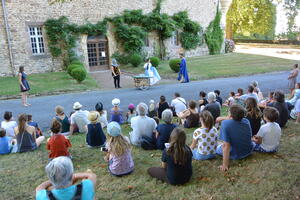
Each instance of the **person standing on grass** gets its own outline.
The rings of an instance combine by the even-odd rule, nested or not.
[[[152,177],[156,178],[164,182],[168,183],[172,185],[181,185],[187,183],[190,179],[192,175],[192,153],[190,148],[186,144],[186,135],[183,129],[175,128],[172,132],[170,136],[170,141],[164,150],[162,154],[162,167],[152,167],[148,169],[148,174]]]
[[[178,74],[178,81],[180,81],[180,83],[187,83],[189,82],[188,69],[187,71],[186,59],[184,58],[184,54],[182,53],[180,53],[180,60],[181,58],[180,66],[180,70]]]
[[[30,104],[28,104],[27,100],[28,96],[28,92],[30,89],[29,82],[28,84],[27,78],[27,74],[26,74],[23,66],[20,66],[19,69],[19,75],[18,73],[20,88],[22,99],[22,105],[28,107],[26,106],[30,106]]]
[[[297,82],[298,75],[299,73],[298,64],[294,64],[293,68],[290,73],[288,77],[288,86],[290,90],[290,91],[292,95],[293,90],[295,89],[295,85]]]
[[[120,78],[121,72],[118,64],[116,60],[114,58],[112,61],[112,66],[111,68],[112,74],[114,81],[115,88],[121,88],[120,83]]]

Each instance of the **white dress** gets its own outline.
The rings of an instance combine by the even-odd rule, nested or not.
[[[161,80],[161,79],[155,67],[153,67],[151,63],[145,63],[144,67],[145,71],[145,75],[148,76],[153,77],[151,78],[150,79],[150,85],[154,85],[155,84],[160,80]]]

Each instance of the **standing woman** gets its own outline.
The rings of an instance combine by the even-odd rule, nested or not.
[[[296,84],[299,71],[298,68],[298,64],[294,64],[293,68],[290,73],[288,79],[288,86],[290,90],[291,94],[295,88],[295,84]]]
[[[147,58],[147,63],[145,63],[144,67],[145,71],[145,75],[148,76],[153,77],[151,78],[150,79],[150,85],[152,85],[156,84],[159,80],[160,82],[161,78],[159,74],[154,66],[152,66],[150,58],[148,60]]]
[[[112,65],[111,69],[113,78],[114,78],[114,82],[115,88],[121,88],[120,83],[120,76],[121,74],[118,63],[117,62],[114,58],[112,61]]]
[[[20,66],[19,69],[19,75],[18,73],[20,88],[22,98],[22,102],[23,106],[29,106],[31,105],[27,103],[27,101],[28,93],[27,93],[30,89],[29,83],[28,83],[27,79],[27,75],[24,71],[24,67],[22,66]]]

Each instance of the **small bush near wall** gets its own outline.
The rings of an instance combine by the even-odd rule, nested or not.
[[[84,67],[82,65],[82,63],[72,63],[67,67],[67,71],[70,76],[72,76],[72,71],[76,68]]]
[[[142,62],[143,60],[141,55],[137,53],[135,53],[131,55],[129,60],[130,64],[134,67],[138,67]]]
[[[169,61],[169,65],[172,70],[177,73],[177,71],[178,73],[180,69],[180,65],[181,59],[177,58],[178,59],[172,59]]]
[[[160,63],[160,59],[157,57],[152,57],[151,56],[150,61],[152,65],[152,66],[157,67],[158,67],[159,63]]]
[[[87,73],[86,69],[82,67],[78,67],[74,69],[73,69],[71,73],[72,77],[79,83],[80,83],[86,79]]]
[[[233,40],[227,39],[225,41],[225,53],[232,53],[235,49],[235,44]]]

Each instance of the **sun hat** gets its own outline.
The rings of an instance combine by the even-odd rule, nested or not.
[[[112,105],[114,106],[118,106],[120,104],[120,100],[118,98],[114,98],[112,101]]]
[[[79,110],[78,109],[82,108],[82,106],[79,102],[75,102],[73,106],[74,111],[75,110]]]
[[[133,104],[129,104],[128,109],[134,109],[135,107],[135,105]]]
[[[116,67],[119,66],[116,59],[112,59],[112,66]]]
[[[116,122],[112,121],[114,122],[110,122],[107,126],[107,131],[110,136],[115,137],[121,135],[121,129],[120,125]]]
[[[98,102],[95,106],[96,111],[102,111],[103,109],[103,104],[100,102]]]
[[[150,100],[149,103],[150,104],[154,104],[156,102],[154,100]]]
[[[209,92],[207,95],[208,100],[215,101],[216,100],[216,96],[214,92]]]
[[[65,114],[64,113],[64,108],[61,106],[59,105],[55,107],[55,112],[59,115]]]
[[[92,112],[89,112],[88,116],[88,120],[92,123],[97,123],[98,121],[99,116],[98,112],[94,111],[90,111]]]

